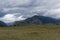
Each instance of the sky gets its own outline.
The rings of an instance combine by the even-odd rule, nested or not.
[[[54,18],[59,19],[60,19],[60,0],[0,0],[0,20],[6,22],[7,23],[17,21],[23,20],[29,17],[31,17],[35,15],[40,15]]]

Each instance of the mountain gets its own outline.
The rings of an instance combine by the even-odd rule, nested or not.
[[[15,26],[18,25],[16,26],[21,25],[27,25],[30,24],[28,25],[33,24],[38,25],[43,24],[54,23],[60,22],[59,21],[53,18],[49,17],[41,16],[36,15],[30,18],[25,19],[27,20],[20,21],[16,21],[14,24]]]
[[[0,21],[0,27],[7,26],[4,22]]]

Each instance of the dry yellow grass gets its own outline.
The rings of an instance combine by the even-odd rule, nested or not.
[[[30,26],[21,26],[17,27],[19,26],[13,27],[0,27],[0,40],[60,40],[60,25],[32,25]]]

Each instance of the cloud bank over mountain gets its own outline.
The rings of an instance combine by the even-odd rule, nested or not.
[[[8,14],[0,18],[1,20],[7,22],[7,23],[17,21],[23,20],[26,19],[22,17],[24,16],[18,16],[20,17],[16,16],[16,14]]]
[[[57,18],[57,19],[60,18],[60,0],[0,0],[0,20],[2,20],[6,22],[7,22],[11,21],[9,22],[16,21],[16,19],[21,20],[25,19],[26,18],[30,17],[34,15],[41,15],[50,17]],[[8,19],[8,20],[7,21],[7,19]]]

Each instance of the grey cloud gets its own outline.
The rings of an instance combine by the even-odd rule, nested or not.
[[[5,0],[0,0],[0,6],[1,4],[0,9],[4,9],[2,11],[2,13],[0,13],[0,17],[2,15],[3,16],[9,14],[17,14],[14,16],[19,16],[23,15],[24,18],[30,17],[34,15],[40,15],[47,16],[55,18],[60,18],[60,0],[9,0],[3,1]]]

